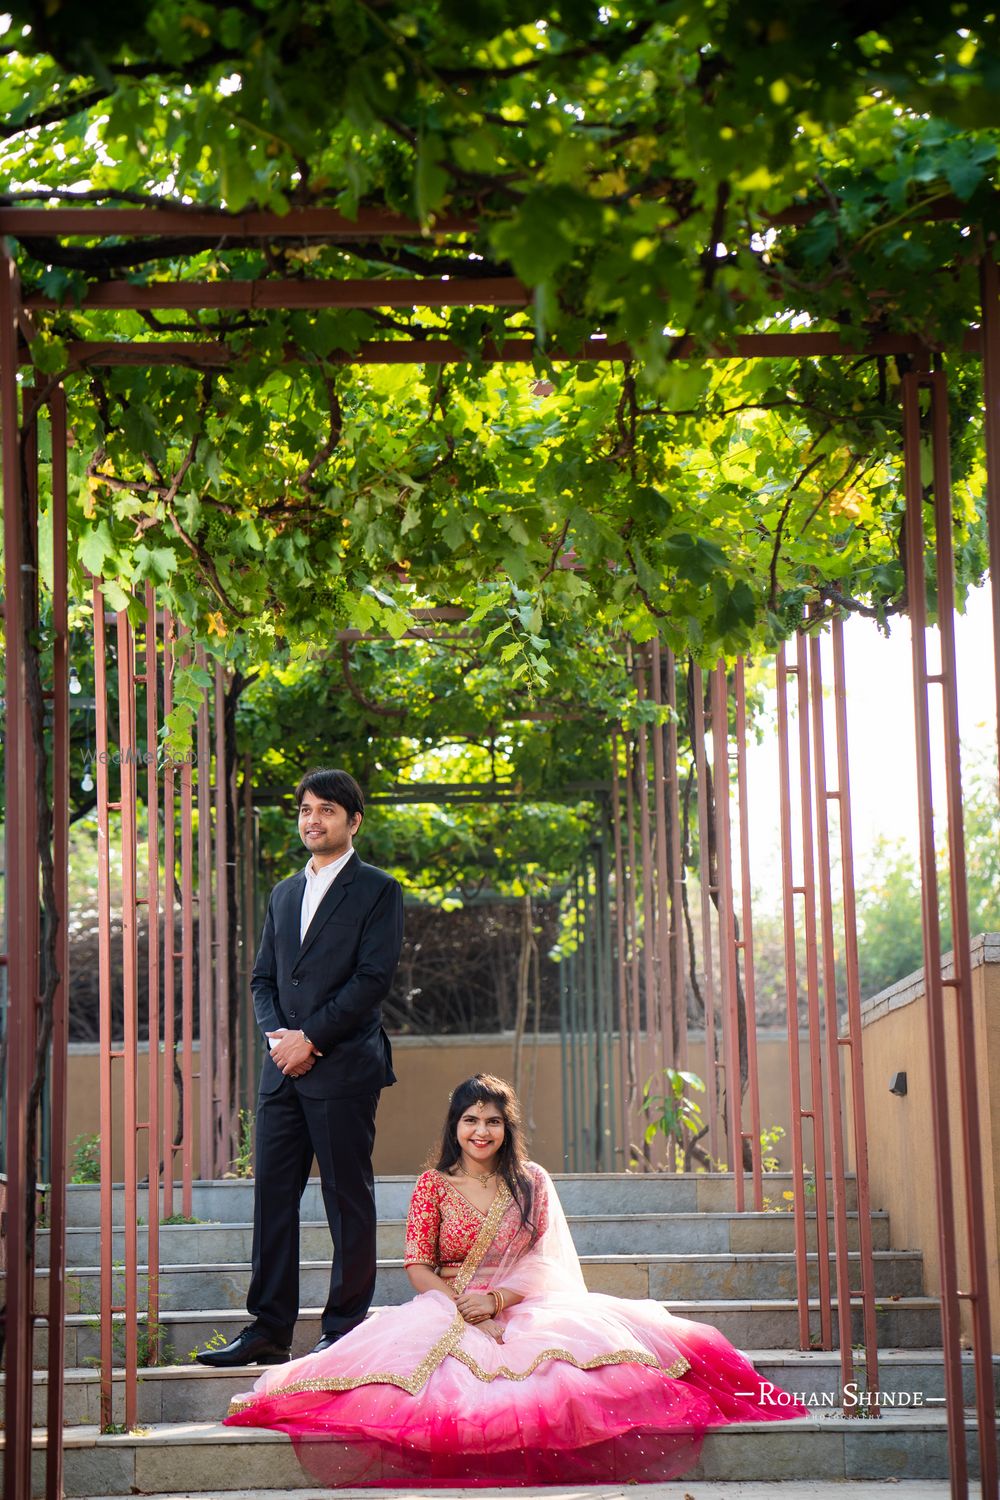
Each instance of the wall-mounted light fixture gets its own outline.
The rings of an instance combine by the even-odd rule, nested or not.
[[[907,1075],[905,1071],[899,1071],[892,1075],[889,1087],[892,1094],[902,1098],[907,1095]]]

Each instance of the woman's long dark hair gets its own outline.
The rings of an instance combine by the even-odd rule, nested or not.
[[[498,1153],[497,1172],[506,1184],[520,1212],[522,1224],[530,1228],[534,1194],[532,1180],[526,1168],[527,1157],[524,1142],[520,1105],[512,1086],[499,1077],[484,1073],[479,1073],[457,1085],[451,1096],[435,1168],[445,1174],[460,1160],[462,1155],[457,1136],[457,1123],[469,1108],[478,1104],[494,1104],[503,1116],[505,1125],[504,1139]]]

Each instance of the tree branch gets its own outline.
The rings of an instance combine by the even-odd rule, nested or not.
[[[406,717],[407,707],[392,707],[380,705],[368,698],[357,684],[352,675],[348,642],[341,640],[340,645],[341,668],[344,682],[352,696],[368,712],[380,717]]]
[[[770,584],[769,603],[772,610],[776,609],[777,597],[777,570],[784,527],[787,521],[796,494],[810,473],[816,469],[824,460],[826,454],[818,454],[800,473],[789,490],[775,530],[774,541],[769,569]]]

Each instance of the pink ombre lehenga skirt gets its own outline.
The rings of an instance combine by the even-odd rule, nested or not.
[[[531,1297],[501,1314],[504,1343],[463,1322],[445,1294],[427,1291],[405,1305],[379,1311],[326,1352],[265,1370],[253,1391],[233,1401],[227,1424],[276,1428],[292,1436],[301,1463],[321,1483],[328,1486],[517,1485],[650,1482],[672,1479],[694,1465],[705,1430],[724,1423],[800,1418],[806,1411],[757,1375],[751,1363],[712,1327],[671,1316],[653,1301],[631,1301],[598,1294],[571,1298]]]

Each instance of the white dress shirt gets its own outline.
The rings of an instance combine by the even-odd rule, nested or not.
[[[322,867],[318,872],[314,871],[312,859],[307,863],[304,872],[306,881],[302,899],[300,921],[300,944],[304,939],[308,928],[323,898],[354,852],[352,847],[343,855],[329,864]]]

